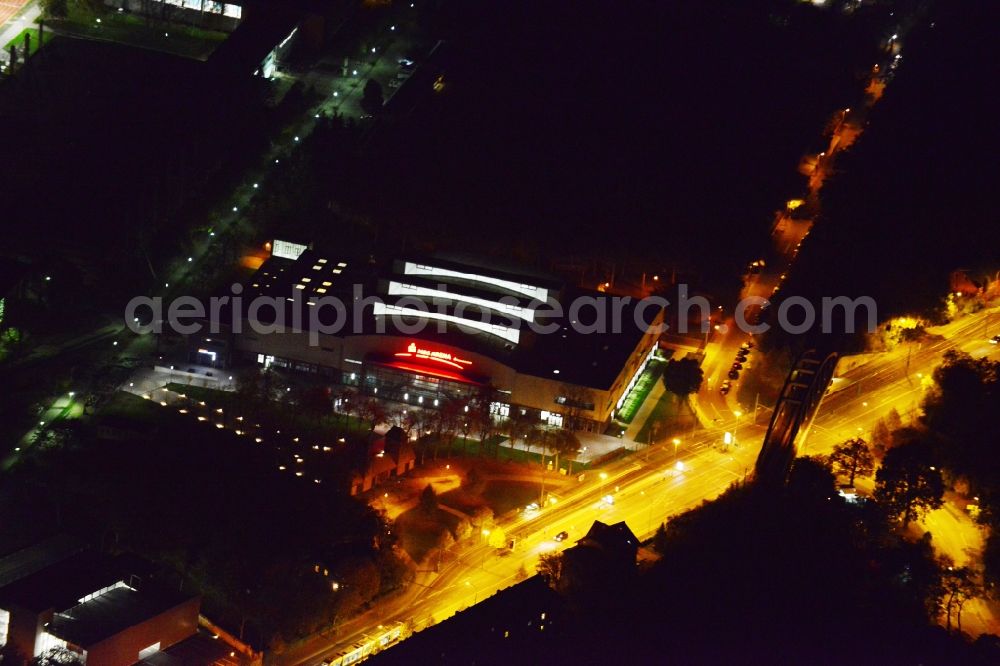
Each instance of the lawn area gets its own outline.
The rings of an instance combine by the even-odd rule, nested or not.
[[[675,395],[669,392],[664,392],[661,396],[636,435],[636,442],[647,443],[654,424],[660,424],[655,434],[657,438],[662,438],[689,428],[696,418],[687,402],[678,401]]]
[[[110,399],[100,410],[101,415],[120,417],[136,421],[156,421],[164,417],[167,413],[158,404],[128,392],[118,391]]]
[[[26,35],[30,35],[30,55],[36,53],[39,47],[39,34],[37,28],[26,28],[3,47],[5,51],[9,51],[11,45],[17,46],[20,60],[22,50]],[[44,43],[49,43],[55,36],[51,31],[47,30],[43,34]]]
[[[457,516],[441,509],[436,509],[429,514],[418,506],[399,515],[395,523],[400,535],[402,546],[416,563],[423,561],[429,551],[448,540],[446,533],[453,536],[460,520]]]
[[[355,417],[337,413],[318,422],[314,419],[297,414],[292,410],[286,409],[277,402],[271,404],[271,409],[264,410],[269,414],[258,414],[256,418],[267,417],[276,418],[279,411],[282,420],[294,419],[296,428],[302,430],[304,434],[325,430],[333,431],[333,434],[367,432],[368,425]],[[220,407],[227,411],[239,407],[237,394],[233,392],[176,383],[168,383],[165,388],[171,391],[185,396],[194,401],[202,401],[212,408]]]
[[[620,422],[630,424],[641,406],[662,374],[666,361],[654,358],[647,366],[633,388],[629,393],[616,418]]]
[[[128,45],[160,51],[203,60],[207,58],[218,45],[228,37],[226,33],[201,29],[196,27],[177,24],[168,24],[123,12],[103,12],[98,15],[71,3],[66,18],[52,18],[47,20],[55,29],[81,37],[121,43]]]
[[[458,488],[445,492],[438,496],[439,503],[471,516],[478,509],[488,505],[485,499],[474,493],[469,492],[462,488]]]
[[[495,435],[488,439],[485,447],[480,447],[479,440],[456,437],[451,449],[454,455],[461,456],[490,458],[502,462],[515,462],[541,466],[542,461],[540,452],[511,448],[502,444],[507,438],[502,435]],[[494,447],[496,443],[501,443],[496,457],[494,457]],[[448,447],[441,445],[441,451],[442,455],[447,451]]]
[[[487,481],[481,495],[482,499],[493,508],[495,515],[499,516],[512,510],[521,508],[532,502],[538,502],[541,488],[540,483],[501,481]]]

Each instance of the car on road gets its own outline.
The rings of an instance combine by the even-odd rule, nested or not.
[[[728,377],[732,380],[737,380],[739,377],[739,371],[735,369],[731,369],[728,374]]]
[[[730,380],[725,380],[720,387],[720,393],[725,396],[731,389],[731,384]]]
[[[990,343],[993,344],[1000,344],[1000,335],[995,335],[990,339]]]
[[[557,542],[561,542],[568,538],[568,532],[564,530],[558,533],[554,536],[554,540]]]
[[[407,58],[400,58],[397,62],[401,68],[406,69],[411,69],[415,66],[415,62],[411,59]]]

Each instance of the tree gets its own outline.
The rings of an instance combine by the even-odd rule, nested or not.
[[[377,114],[381,109],[383,105],[383,93],[381,85],[375,79],[369,79],[365,85],[363,91],[363,96],[361,102],[361,107],[367,113],[371,115]]]
[[[804,456],[795,458],[789,472],[787,487],[791,495],[799,501],[806,500],[828,499],[835,493],[835,478],[827,463],[821,458]]]
[[[332,399],[329,390],[325,387],[316,386],[305,388],[298,392],[296,402],[298,407],[302,413],[311,417],[318,421],[329,415],[332,411]]]
[[[884,455],[885,451],[892,447],[892,434],[884,418],[879,418],[874,425],[871,433],[872,449],[873,454],[880,458]]]
[[[703,381],[703,371],[697,360],[693,358],[685,358],[680,360],[670,360],[664,370],[663,381],[665,388],[680,399],[686,399],[689,395],[698,391]]]
[[[562,384],[560,388],[560,395],[563,400],[563,408],[562,412],[564,420],[563,424],[565,428],[571,430],[580,430],[583,411],[593,411],[595,403],[593,392],[589,388],[571,384]]]
[[[550,552],[541,554],[536,568],[539,575],[553,588],[557,587],[561,578],[563,569],[563,557],[561,552]]]
[[[353,414],[357,412],[359,405],[357,394],[353,389],[347,388],[342,391],[339,396],[339,410],[345,415],[345,419],[349,419]]]
[[[242,371],[237,374],[236,381],[236,392],[237,401],[243,410],[248,412],[253,410],[260,406],[264,399],[263,392],[263,381],[261,372],[256,366]]]
[[[501,549],[506,547],[507,543],[506,533],[501,526],[494,526],[489,532],[487,541],[489,546],[495,549]]]
[[[447,444],[448,456],[452,455],[453,451],[453,446],[456,435],[464,422],[465,416],[464,409],[466,405],[465,401],[453,398],[449,398],[444,401],[438,412],[437,419],[439,442],[443,440]]]
[[[874,470],[874,459],[870,448],[865,440],[859,437],[850,439],[834,447],[829,460],[835,472],[849,476],[849,484],[853,487],[856,476],[870,476]]]
[[[559,459],[560,455],[566,455],[575,453],[580,450],[580,441],[574,433],[564,428],[546,428],[542,439],[543,447],[549,451],[554,457],[554,468],[558,473],[559,469]]]
[[[964,605],[969,600],[981,594],[981,587],[977,581],[977,573],[968,566],[956,567],[950,559],[945,558],[940,562],[942,570],[941,574],[942,594],[940,605],[946,616],[946,628],[950,631],[952,627],[952,619],[953,613],[956,619],[958,632],[961,632],[961,616]]]
[[[419,503],[420,508],[424,513],[431,514],[438,508],[438,501],[437,496],[432,484],[428,484],[421,493]]]
[[[369,398],[361,403],[358,407],[358,415],[360,419],[369,425],[369,430],[372,431],[380,424],[385,422],[387,417],[385,410],[381,402],[375,398]]]
[[[83,666],[84,661],[80,654],[64,648],[52,648],[34,658],[31,662],[31,666]]]
[[[736,397],[739,402],[743,404],[758,403],[772,408],[777,401],[781,390],[793,364],[793,353],[789,348],[782,346],[777,348],[765,350],[763,347],[755,357],[755,363],[742,371]]]
[[[67,17],[68,11],[67,0],[42,0],[42,6],[43,12],[45,17],[62,18]]]
[[[469,405],[468,417],[471,428],[476,435],[480,443],[480,452],[486,442],[496,433],[497,427],[496,419],[492,411],[492,406],[495,396],[493,387],[485,386],[480,389]]]
[[[512,407],[506,426],[506,430],[512,444],[515,444],[518,439],[526,438],[533,428],[535,420],[528,415],[526,411],[516,407]]]
[[[655,531],[652,541],[652,547],[657,553],[662,554],[666,552],[669,544],[669,538],[667,530],[666,523],[660,523]]]
[[[947,352],[943,364],[934,371],[935,388],[929,392],[923,404],[922,423],[944,443],[941,448],[942,462],[953,475],[967,478],[977,492],[992,488],[1000,488],[1000,459],[996,454],[995,415],[1000,409],[1000,363],[984,358],[975,359],[966,354]]]
[[[931,448],[926,438],[916,438],[888,451],[876,475],[875,497],[890,519],[900,521],[904,527],[924,514],[941,506],[944,487],[941,471],[933,463]]]

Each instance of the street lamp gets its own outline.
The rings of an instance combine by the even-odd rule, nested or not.
[[[738,410],[734,410],[734,414],[736,418],[736,422],[734,427],[733,436],[733,440],[735,444],[737,438],[736,436],[738,429],[740,417],[743,415],[742,411],[737,409]]]
[[[672,439],[672,442],[674,446],[674,454],[675,458],[677,457],[678,453],[678,449],[681,442],[682,441],[678,438],[676,437]]]

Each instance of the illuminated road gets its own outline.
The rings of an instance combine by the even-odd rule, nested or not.
[[[514,583],[522,569],[533,575],[540,553],[569,548],[585,534],[595,519],[609,524],[625,521],[640,539],[649,538],[661,522],[717,496],[735,481],[741,480],[752,466],[758,451],[754,446],[744,445],[726,452],[720,451],[721,431],[703,431],[683,442],[676,458],[672,447],[655,447],[605,468],[606,479],[591,471],[577,489],[562,494],[562,499],[531,518],[519,517],[514,523],[501,525],[508,534],[518,537],[515,551],[502,557],[485,544],[470,548],[454,559],[446,558],[437,577],[401,608],[382,612],[376,622],[411,621],[418,628],[440,621]],[[290,651],[280,660],[281,664],[314,664],[336,650],[326,639],[309,642],[300,649]],[[343,647],[357,640],[372,629],[370,624],[362,629],[338,636],[336,645]],[[759,444],[764,429],[745,426],[742,436]],[[570,536],[560,544],[552,537],[564,529]],[[604,495],[613,496],[613,505],[601,501]]]
[[[650,536],[661,521],[714,498],[753,467],[765,429],[762,425],[741,424],[738,434],[742,446],[725,453],[720,450],[723,430],[736,424],[732,416],[715,427],[699,432],[681,445],[679,458],[675,458],[671,447],[654,446],[645,454],[636,454],[605,468],[606,480],[593,471],[581,485],[535,517],[503,525],[508,534],[518,536],[518,545],[512,554],[500,558],[486,544],[474,547],[443,563],[439,574],[396,610],[384,609],[377,622],[410,621],[418,628],[439,622],[516,581],[521,568],[532,574],[540,553],[571,547],[596,519],[609,524],[624,520],[641,540]],[[1000,308],[994,308],[928,331],[944,337],[931,343],[913,344],[877,357],[842,376],[822,404],[804,447],[800,442],[800,454],[827,454],[833,445],[853,436],[869,433],[876,420],[894,406],[904,415],[917,405],[945,351],[953,348],[979,356],[1000,357],[1000,346],[989,344],[987,334],[994,335],[1000,327]],[[960,562],[967,560],[966,549],[977,549],[982,539],[966,515],[944,510],[930,515],[925,526],[933,531],[936,546]],[[282,664],[314,664],[340,646],[346,646],[372,630],[370,625],[338,636],[335,644],[328,639],[306,643],[309,649],[291,651],[281,660]],[[994,626],[988,607],[974,600],[963,615],[963,626],[968,632]],[[553,536],[564,529],[571,536],[563,543],[554,542]],[[601,502],[603,495],[613,495],[613,505]]]
[[[894,408],[906,419],[915,413],[929,385],[934,368],[941,363],[944,352],[951,350],[963,351],[977,357],[1000,358],[1000,345],[989,344],[988,334],[995,335],[1000,327],[1000,307],[995,307],[963,318],[947,325],[928,329],[929,334],[943,336],[932,342],[905,344],[890,353],[882,354],[838,378],[823,403],[806,440],[798,445],[800,454],[826,454],[836,444],[855,436],[868,435],[877,421]]]
[[[485,544],[466,551],[457,559],[443,565],[440,574],[416,595],[406,595],[407,606],[396,611],[387,610],[365,627],[338,635],[336,645],[328,639],[310,641],[285,655],[280,664],[312,664],[359,639],[377,623],[395,621],[411,622],[417,629],[442,620],[515,582],[522,568],[531,574],[541,552],[570,547],[596,519],[609,524],[624,520],[641,540],[651,535],[660,522],[717,496],[734,481],[744,479],[757,457],[765,428],[755,422],[762,419],[736,404],[736,382],[727,397],[718,392],[742,343],[750,336],[737,329],[731,316],[722,321],[707,349],[702,366],[706,382],[692,401],[705,430],[685,440],[680,450],[681,469],[673,451],[659,446],[650,447],[644,458],[636,454],[605,469],[607,480],[594,474],[555,506],[545,508],[542,515],[501,527],[519,538],[515,552],[501,559]],[[741,297],[771,297],[783,281],[798,254],[798,247],[810,232],[812,220],[794,220],[783,212],[778,214],[772,233],[774,259],[757,275],[747,277]],[[836,153],[857,141],[864,125],[864,109],[838,111],[827,151],[803,160],[811,200],[816,205],[820,188],[832,168]],[[852,403],[830,395],[815,431],[831,433],[828,445],[841,440],[833,433],[855,427],[853,414],[836,415],[839,408]],[[858,380],[873,384],[865,389],[877,392],[899,362],[899,356],[878,361],[882,371],[860,370]],[[725,453],[719,450],[724,431],[735,433],[742,446]],[[927,348],[918,356],[928,367],[943,350]],[[571,537],[560,544],[551,538],[564,529]],[[612,505],[600,501],[608,493],[615,497]],[[853,397],[863,403],[859,387]],[[872,398],[873,405],[884,400]]]

